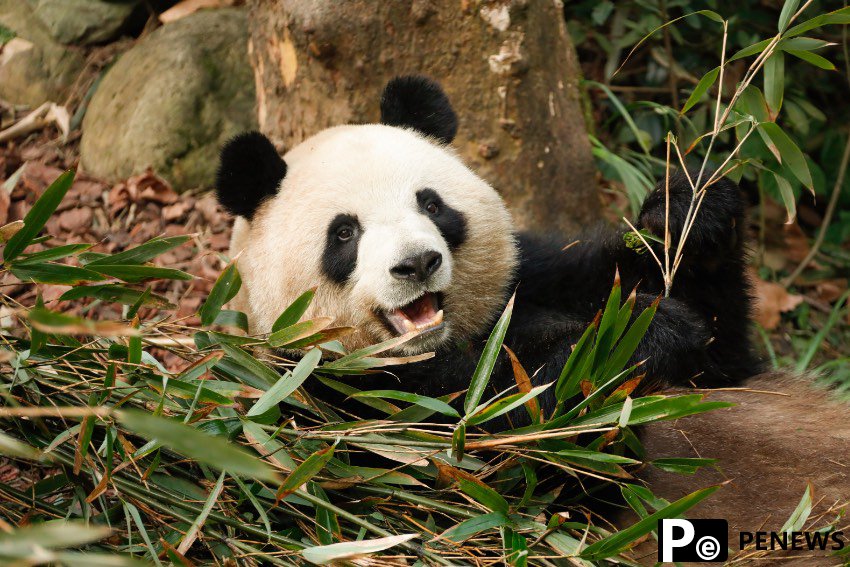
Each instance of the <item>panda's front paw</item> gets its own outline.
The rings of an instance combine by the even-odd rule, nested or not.
[[[724,178],[712,184],[706,191],[701,203],[694,200],[694,194],[690,182],[682,171],[670,175],[669,192],[669,214],[665,184],[663,179],[645,200],[638,221],[638,228],[646,229],[663,241],[668,221],[672,246],[676,248],[685,226],[689,211],[695,220],[687,235],[686,249],[690,254],[700,256],[720,256],[740,248],[743,236],[745,207],[740,191],[736,184]],[[696,180],[697,172],[691,171],[691,180]],[[710,178],[710,172],[705,172],[704,179]]]

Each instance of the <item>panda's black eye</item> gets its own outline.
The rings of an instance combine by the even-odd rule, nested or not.
[[[344,242],[351,240],[354,236],[354,231],[351,227],[347,226],[343,226],[337,229],[336,236],[339,241]]]
[[[432,215],[436,215],[440,212],[440,208],[436,202],[432,201],[430,201],[425,205],[425,209],[428,213]]]

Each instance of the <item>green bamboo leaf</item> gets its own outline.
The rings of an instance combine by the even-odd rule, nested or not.
[[[225,303],[231,300],[237,293],[241,286],[241,279],[235,261],[231,261],[222,272],[219,276],[199,311],[201,322],[204,326],[209,326],[215,321]]]
[[[315,512],[317,530],[316,531],[319,542],[323,545],[329,545],[333,544],[334,538],[341,534],[341,530],[336,513],[324,506],[316,506],[316,514]],[[330,503],[326,493],[318,483],[310,482],[308,485],[308,491],[315,496],[326,502]]]
[[[15,264],[20,265],[35,264],[39,264],[43,262],[59,260],[83,251],[91,247],[91,244],[70,244],[53,248],[30,254],[25,254],[21,257],[15,260]]]
[[[796,367],[796,371],[799,375],[805,372],[832,328],[838,321],[844,309],[845,303],[850,295],[850,289],[839,298],[832,310],[825,324],[810,341],[803,356],[798,361]]]
[[[451,417],[460,417],[459,413],[452,407],[448,404],[440,400],[425,396],[394,390],[373,390],[359,392],[353,395],[353,397],[360,398],[368,397],[373,398],[389,399],[407,402],[420,406]]]
[[[672,503],[668,506],[646,517],[629,527],[590,545],[580,553],[580,557],[593,561],[610,557],[626,549],[634,542],[656,528],[660,519],[677,517],[716,491],[720,486],[712,486],[692,493]]]
[[[133,305],[140,301],[145,305],[150,305],[164,309],[176,309],[175,305],[171,303],[165,297],[115,284],[103,284],[105,285],[83,286],[75,287],[67,291],[59,299],[63,301],[70,301],[86,297],[90,297],[109,302]]]
[[[639,129],[628,111],[620,100],[609,87],[601,83],[594,81],[583,81],[587,84],[598,88],[604,92],[620,114],[633,134],[636,140],[645,154],[649,155],[650,151],[648,137],[645,132]]]
[[[103,275],[87,269],[63,264],[49,263],[38,264],[32,263],[21,264],[16,261],[9,265],[10,271],[20,280],[26,282],[33,281],[39,283],[66,285],[76,285],[84,282],[99,281],[106,279]]]
[[[438,536],[437,539],[445,539],[460,543],[481,532],[510,524],[510,520],[503,512],[493,512],[487,514],[468,519],[448,529]]]
[[[509,508],[509,504],[499,493],[482,482],[473,480],[463,477],[458,480],[458,486],[460,490],[493,512],[500,512],[507,515]]]
[[[304,314],[312,301],[316,291],[315,287],[302,294],[285,309],[273,324],[272,328],[272,332],[276,332],[284,328],[289,327],[297,323]]]
[[[757,125],[762,130],[775,145],[782,158],[782,163],[784,163],[799,181],[803,183],[810,191],[814,190],[812,178],[805,158],[803,154],[797,146],[785,132],[776,124],[772,122],[768,122]]]
[[[0,556],[25,556],[39,547],[50,549],[73,547],[81,547],[108,537],[113,532],[109,527],[89,525],[83,522],[59,520],[55,520],[31,525],[0,533]]]
[[[261,415],[282,401],[295,391],[312,373],[320,361],[322,353],[319,349],[312,349],[301,359],[294,369],[278,379],[275,384],[262,395],[247,413],[248,417]]]
[[[195,276],[179,270],[149,265],[142,265],[130,264],[126,265],[104,264],[96,264],[88,263],[87,267],[96,272],[107,276],[116,278],[127,282],[134,283],[150,279],[191,280]]]
[[[728,59],[730,63],[734,61],[760,53],[764,51],[772,41],[772,39],[766,39],[741,49]]]
[[[320,565],[331,564],[342,562],[347,559],[364,556],[391,548],[404,543],[419,536],[419,534],[404,534],[368,540],[345,542],[306,548],[301,552],[304,559],[312,563]]]
[[[164,237],[156,237],[136,247],[115,254],[102,256],[89,262],[87,266],[112,265],[139,265],[149,261],[165,252],[183,244],[189,240],[190,236],[184,236]]]
[[[465,450],[466,434],[466,425],[462,420],[456,427],[452,436],[452,456],[459,462],[463,460]]]
[[[237,485],[244,496],[249,500],[260,517],[266,530],[267,541],[271,539],[272,530],[270,521],[264,506],[259,501],[253,493],[237,475],[230,478],[232,478]]]
[[[789,49],[785,49],[786,52],[813,65],[822,69],[831,71],[836,69],[835,65],[825,58],[817,54],[807,51]]]
[[[512,410],[523,405],[529,400],[535,398],[551,386],[553,383],[534,387],[528,393],[518,393],[510,395],[495,402],[481,409],[466,420],[469,425],[477,425],[493,419],[511,411]]]
[[[785,50],[811,51],[821,49],[836,44],[824,40],[808,37],[794,37],[796,38],[784,39],[778,43],[778,47]]]
[[[582,336],[576,344],[562,370],[556,385],[556,398],[561,402],[578,394],[580,381],[589,365],[592,352],[592,348],[597,328],[597,324],[595,322],[588,326]]]
[[[286,477],[277,492],[277,499],[280,500],[293,493],[300,487],[310,480],[324,468],[333,455],[336,444],[327,447],[316,452],[311,455]]]
[[[42,454],[40,451],[17,439],[0,431],[0,455],[9,457],[36,460],[40,458]]]
[[[800,0],[785,0],[780,15],[778,22],[778,30],[780,33],[785,31],[791,18],[796,12],[800,4]]]
[[[603,380],[612,374],[621,372],[636,350],[646,333],[657,310],[659,301],[657,299],[639,315],[628,329],[614,350],[605,366],[602,374]]]
[[[289,345],[318,333],[331,325],[333,319],[326,317],[319,317],[314,319],[297,323],[283,328],[274,332],[268,337],[267,342],[272,348],[284,348]]]
[[[210,513],[218,500],[224,486],[225,472],[222,472],[210,493],[201,511],[196,517],[189,528],[183,536],[180,543],[177,547],[177,550],[181,555],[186,553],[191,547]]]
[[[652,461],[652,464],[657,468],[669,472],[692,475],[696,473],[700,467],[712,466],[717,463],[717,459],[703,458],[660,458]]]
[[[845,24],[850,24],[850,7],[845,7],[829,13],[820,15],[792,27],[783,35],[787,38],[798,36],[811,30],[825,25],[836,24],[840,25]]]
[[[249,331],[248,316],[243,312],[234,310],[222,309],[215,318],[214,325],[238,328],[246,333]]]
[[[780,51],[776,51],[766,61],[764,67],[764,92],[766,101],[768,105],[771,118],[775,119],[779,112],[783,103],[785,78],[784,71],[784,54]]]
[[[683,114],[692,108],[705,94],[712,85],[716,82],[720,68],[716,67],[704,75],[700,80],[694,89],[680,112],[682,114]]]
[[[503,313],[490,334],[484,349],[473,374],[464,402],[464,411],[468,415],[477,407],[488,383],[502,346],[507,329],[509,325],[514,304],[515,296],[512,296],[505,308]]]
[[[795,509],[780,530],[787,533],[801,531],[811,513],[813,504],[813,485],[809,482],[802,498]]]
[[[780,174],[774,173],[774,178],[780,193],[784,206],[785,206],[788,218],[785,224],[789,224],[793,223],[796,216],[796,198],[789,182],[782,176]]]
[[[239,373],[236,377],[246,384],[259,388],[265,391],[278,382],[280,378],[279,373],[275,371],[246,352],[242,348],[223,342],[221,342],[221,347],[229,359],[235,363]]]
[[[127,409],[117,412],[119,421],[130,430],[139,435],[148,439],[157,441],[177,452],[197,461],[229,473],[256,479],[276,482],[280,480],[278,475],[271,467],[261,460],[221,438],[208,435],[194,428],[172,420],[152,415],[140,410]]]
[[[7,263],[13,260],[29,245],[42,229],[56,209],[73,183],[75,172],[72,168],[62,174],[48,187],[23,219],[24,225],[16,234],[9,239],[3,251],[3,261]]]

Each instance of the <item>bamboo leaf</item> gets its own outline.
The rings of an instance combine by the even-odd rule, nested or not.
[[[23,220],[24,226],[8,240],[3,251],[3,261],[7,263],[13,260],[29,245],[42,229],[56,209],[73,183],[75,172],[72,168],[60,175],[44,192],[34,204]]]
[[[834,64],[825,58],[817,54],[807,51],[789,49],[785,49],[786,52],[815,66],[825,70],[834,71],[836,68]]]
[[[23,264],[16,262],[12,262],[8,269],[21,281],[28,282],[33,281],[39,283],[66,285],[77,285],[84,282],[100,281],[106,279],[103,275],[87,269],[74,266],[46,262],[38,264],[32,263]]]
[[[311,455],[288,475],[279,488],[276,497],[280,500],[293,493],[310,480],[324,468],[333,455],[336,444],[327,447],[316,452]]]
[[[106,264],[96,264],[88,263],[87,268],[100,274],[119,279],[131,283],[135,283],[150,279],[191,280],[195,276],[179,270],[149,265],[142,265],[130,264],[126,265]]]
[[[791,18],[796,12],[800,4],[800,0],[785,0],[780,15],[778,22],[778,30],[780,33],[785,31]]]
[[[779,113],[783,102],[785,77],[784,72],[784,54],[780,51],[776,51],[766,61],[764,67],[764,91],[765,97],[769,110],[771,120],[775,120]]]
[[[459,413],[447,403],[435,398],[394,390],[373,390],[355,393],[352,397],[359,398],[369,397],[374,398],[391,399],[411,403],[451,417],[460,417]]]
[[[299,321],[306,311],[313,299],[317,288],[314,287],[300,295],[296,300],[291,303],[277,319],[272,326],[272,332],[276,332],[284,328],[289,327],[299,322]]]
[[[787,213],[787,219],[786,224],[792,224],[796,217],[796,198],[789,182],[782,176],[780,174],[774,173],[774,178],[778,188]]]
[[[512,296],[505,308],[503,313],[491,332],[474,372],[464,402],[464,411],[468,415],[477,407],[488,383],[502,346],[507,329],[509,325],[514,303],[515,296]]]
[[[143,264],[168,251],[187,242],[191,237],[182,235],[171,237],[160,237],[154,238],[136,247],[111,255],[104,255],[94,260],[87,263],[89,267],[111,265],[136,265]]]
[[[329,545],[305,548],[301,553],[305,560],[315,564],[322,565],[340,562],[344,560],[363,557],[404,543],[419,536],[419,534],[405,534],[401,535],[391,536],[376,539],[337,543]]]
[[[692,108],[705,94],[712,85],[716,82],[720,68],[717,67],[707,73],[701,78],[683,107],[680,113],[683,114]]]
[[[247,413],[249,417],[263,414],[293,393],[313,372],[321,359],[321,351],[317,349],[312,349],[303,357],[292,371],[279,378],[251,408]]]
[[[204,326],[209,326],[215,321],[221,311],[222,307],[236,295],[241,286],[241,279],[235,261],[231,261],[220,274],[199,311],[201,322]]]
[[[503,512],[494,512],[468,519],[445,531],[439,535],[437,539],[445,539],[460,543],[479,533],[506,525],[510,523],[509,519]]]
[[[126,427],[137,434],[151,440],[155,440],[181,454],[205,464],[232,474],[273,482],[280,480],[277,473],[261,460],[221,438],[208,435],[194,428],[172,420],[157,416],[138,410],[129,409],[118,412],[118,419]]]
[[[797,146],[785,132],[776,124],[772,122],[765,122],[758,126],[770,139],[775,145],[781,157],[783,162],[800,182],[812,191],[814,190],[812,178],[805,158],[803,154]]]

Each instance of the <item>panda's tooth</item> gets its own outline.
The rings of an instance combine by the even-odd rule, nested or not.
[[[405,329],[406,332],[411,332],[417,330],[417,328],[411,320],[404,318],[403,321],[403,325]]]
[[[442,309],[440,309],[435,315],[432,321],[432,324],[436,325],[442,323],[444,315],[444,313]]]

